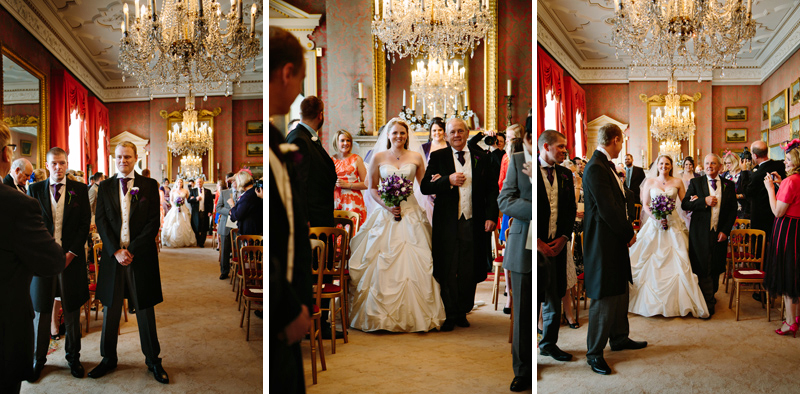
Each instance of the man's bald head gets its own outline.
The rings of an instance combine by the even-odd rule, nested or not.
[[[12,162],[10,173],[15,178],[18,185],[26,185],[30,177],[33,172],[33,167],[29,160],[21,158]]]
[[[468,128],[465,122],[461,119],[457,118],[453,118],[446,123],[446,139],[454,149],[461,151],[465,147],[467,142]]]
[[[751,146],[751,151],[753,158],[753,162],[757,165],[764,161],[768,160],[768,146],[766,142],[760,140],[752,143]]]

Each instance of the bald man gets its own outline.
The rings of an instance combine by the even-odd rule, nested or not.
[[[420,187],[423,194],[437,196],[433,214],[433,275],[441,286],[441,294],[446,314],[446,320],[440,331],[452,331],[455,326],[470,327],[466,316],[473,308],[476,285],[486,279],[486,256],[490,251],[491,234],[495,230],[498,213],[498,191],[497,176],[489,153],[467,148],[468,128],[463,120],[454,117],[446,125],[446,137],[451,149],[441,149],[431,153],[428,167]],[[431,180],[435,174],[442,176],[435,181]]]
[[[21,158],[13,161],[11,165],[10,171],[3,179],[3,183],[18,190],[23,193],[27,193],[27,183],[33,171],[32,164],[27,159]]]
[[[756,141],[751,146],[751,150],[754,168],[752,169],[751,181],[746,190],[746,198],[751,205],[751,228],[765,231],[767,240],[771,240],[771,232],[774,219],[774,215],[771,209],[768,195],[763,181],[767,173],[777,172],[782,178],[785,178],[785,166],[783,162],[769,159],[768,154],[768,147],[765,141]]]

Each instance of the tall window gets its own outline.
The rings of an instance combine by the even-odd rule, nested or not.
[[[558,130],[557,125],[557,117],[556,112],[557,102],[552,91],[552,90],[546,94],[546,98],[545,115],[544,119],[545,129]]]
[[[101,172],[107,174],[105,167],[106,150],[105,131],[102,127],[99,130],[99,135],[97,143],[98,148],[97,153],[97,172]]]
[[[69,169],[80,171],[82,166],[81,153],[81,146],[82,142],[81,135],[82,123],[84,122],[80,119],[77,109],[70,114],[70,122],[68,130],[68,157]]]
[[[578,157],[583,155],[583,145],[581,128],[582,122],[582,115],[580,111],[576,111],[575,137],[575,152],[572,153],[572,157]]]

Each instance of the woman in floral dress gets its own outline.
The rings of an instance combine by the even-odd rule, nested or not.
[[[334,162],[338,178],[334,191],[335,207],[336,210],[344,210],[360,214],[360,219],[359,223],[363,224],[366,220],[367,212],[361,190],[365,190],[366,168],[361,157],[356,154],[351,153],[353,144],[352,135],[348,132],[344,130],[340,130],[335,133],[333,147],[337,153],[331,158]]]

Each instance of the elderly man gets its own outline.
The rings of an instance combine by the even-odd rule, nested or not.
[[[3,183],[18,190],[23,193],[27,193],[26,185],[33,171],[32,164],[27,159],[21,158],[12,162],[10,171],[3,179]]]

